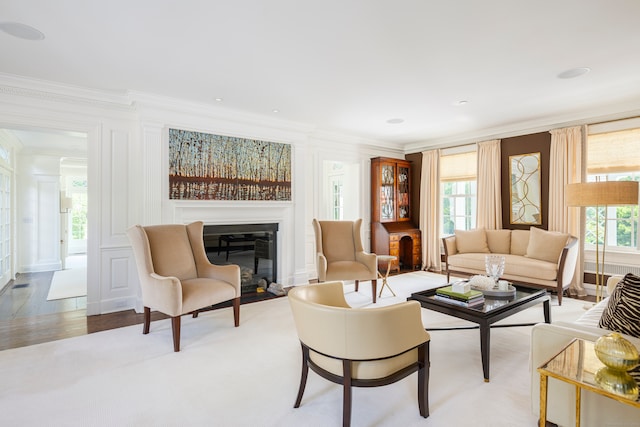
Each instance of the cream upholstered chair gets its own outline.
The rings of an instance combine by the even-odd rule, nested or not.
[[[309,368],[327,380],[343,385],[343,426],[349,426],[351,417],[351,386],[368,387],[390,384],[418,371],[418,403],[420,416],[428,417],[429,347],[430,337],[422,325],[420,304],[415,300],[388,306],[372,308],[351,308],[345,301],[342,282],[335,281],[318,284],[298,286],[289,290],[288,296],[302,349],[302,368],[300,386],[294,407],[299,408],[304,393]]]
[[[234,323],[237,328],[239,324],[240,288],[240,268],[236,265],[213,265],[208,261],[204,247],[202,222],[195,222],[188,225],[175,224],[148,226],[135,225],[127,230],[136,260],[141,287],[144,310],[144,324],[143,333],[148,334],[150,326],[150,312],[152,308],[172,317],[174,351],[179,351],[181,318],[184,314],[193,313],[193,317],[197,317],[198,310],[222,302],[233,300]]]
[[[319,282],[342,280],[354,280],[356,292],[359,288],[359,281],[371,280],[373,304],[376,302],[377,271],[377,255],[364,252],[361,235],[362,219],[354,221],[319,221],[313,218],[313,226],[315,234],[316,250],[316,264]]]

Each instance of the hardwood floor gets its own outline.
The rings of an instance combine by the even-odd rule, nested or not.
[[[21,274],[13,281],[8,284],[0,294],[0,350],[21,347],[61,339],[84,335],[105,330],[138,324],[142,324],[143,315],[131,310],[109,314],[93,316],[86,316],[87,297],[68,298],[52,301],[46,300],[53,275],[53,272]],[[152,315],[152,321],[167,317],[155,311]]]

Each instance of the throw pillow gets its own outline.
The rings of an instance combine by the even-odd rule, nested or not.
[[[554,263],[558,262],[561,252],[566,245],[569,235],[564,233],[546,231],[535,227],[531,227],[529,241],[527,248],[526,257]]]
[[[526,254],[527,248],[529,242],[530,230],[517,230],[513,229],[515,230],[511,230],[511,234],[510,239],[511,239],[510,246],[510,253],[514,255],[518,255],[523,256]]]
[[[486,233],[484,228],[477,229],[465,231],[466,230],[455,230],[456,241],[456,245],[458,253],[488,253],[490,252],[488,247]]]
[[[640,277],[628,273],[616,286],[611,295],[599,322],[598,326],[602,328],[640,338]]]
[[[488,246],[490,253],[503,254],[509,254],[511,245],[511,230],[491,230],[487,229],[486,232]]]

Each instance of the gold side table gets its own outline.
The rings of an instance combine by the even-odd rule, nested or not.
[[[603,369],[609,369],[598,359],[594,350],[594,342],[580,339],[575,339],[549,361],[537,369],[540,374],[540,426],[544,427],[546,423],[547,403],[547,385],[549,377],[574,385],[576,389],[575,413],[576,427],[580,427],[581,397],[581,391],[584,389],[640,409],[640,401],[637,394],[633,396],[624,396],[602,387],[597,380],[598,372]]]
[[[390,272],[391,266],[393,261],[397,260],[397,257],[392,255],[377,255],[377,262],[383,261],[387,263],[387,267],[386,271],[384,275],[378,271],[378,277],[382,279],[382,287],[380,288],[380,292],[378,297],[381,297],[385,285],[395,297],[396,295],[392,289],[388,284],[387,280]]]

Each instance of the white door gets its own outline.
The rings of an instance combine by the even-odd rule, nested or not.
[[[12,279],[12,266],[11,229],[12,207],[11,202],[12,197],[11,191],[12,185],[10,172],[4,168],[0,166],[0,289]]]

